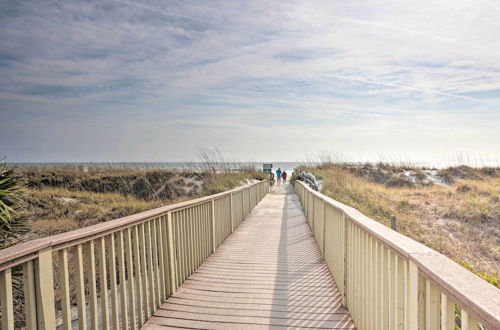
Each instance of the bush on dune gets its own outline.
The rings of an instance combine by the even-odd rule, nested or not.
[[[21,179],[12,168],[9,168],[4,164],[0,166],[0,249],[6,246],[11,242],[19,235],[26,231],[25,224],[25,216],[23,212],[21,196]]]

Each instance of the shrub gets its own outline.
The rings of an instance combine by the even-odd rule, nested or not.
[[[23,213],[21,194],[21,181],[12,168],[8,168],[5,163],[0,168],[0,249],[5,247],[20,234],[26,231],[24,224],[25,217]]]

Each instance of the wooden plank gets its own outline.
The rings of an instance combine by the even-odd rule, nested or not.
[[[118,242],[118,257],[120,285],[120,312],[121,322],[122,328],[126,328],[129,326],[128,319],[128,305],[126,285],[127,282],[126,277],[126,252],[127,248],[124,241],[124,237],[127,233],[127,231],[120,231],[117,236]],[[133,279],[129,279],[130,282],[133,286]],[[131,275],[129,272],[129,277]]]
[[[149,320],[143,329],[156,325],[172,327],[231,328],[260,327],[264,328],[285,326],[303,328],[355,328],[347,311],[342,305],[342,295],[338,290],[324,261],[295,195],[267,195],[240,225],[201,266],[196,269]],[[182,240],[200,241],[201,245],[179,244],[185,251],[190,248],[212,251],[213,247],[211,239],[206,240],[207,245],[203,244],[203,233],[210,239],[213,229],[212,202],[200,208],[201,213],[194,211],[179,219],[190,219],[192,223],[178,229]],[[353,276],[358,276],[362,265],[360,257],[362,243],[361,232],[358,228],[353,257],[357,268],[350,270]],[[220,230],[223,235],[228,228],[228,217],[222,217]],[[227,208],[227,199],[219,206]],[[244,201],[251,201],[246,193]],[[203,260],[194,255],[194,260]],[[357,290],[357,300],[361,299]],[[200,233],[198,227],[205,229]],[[339,252],[339,259],[344,257]]]
[[[115,238],[113,233],[107,237],[109,267],[110,291],[111,291],[112,319],[112,328],[116,330],[120,330],[119,309],[119,302],[117,280],[118,282],[116,264],[116,259]]]
[[[156,241],[158,246],[157,250],[158,256],[158,296],[159,306],[165,301],[167,297],[165,284],[166,285],[165,261],[164,254],[164,244],[167,244],[163,240],[163,227],[164,217],[156,219]]]
[[[146,250],[145,225],[144,223],[138,226],[139,234],[139,240],[140,258],[141,262],[140,263],[142,284],[143,294],[143,299],[142,303],[143,311],[143,322],[146,321],[149,316],[149,295],[148,276],[147,263]]]
[[[101,328],[106,329],[104,330],[110,329],[109,320],[109,304],[107,284],[107,278],[106,255],[106,246],[105,237],[98,239],[97,243],[97,247],[99,267],[100,291],[101,313],[102,317]]]
[[[48,247],[38,252],[38,257],[35,261],[35,279],[37,307],[37,317],[38,329],[44,330],[45,329],[51,329],[55,328],[55,302],[54,297],[53,274],[52,252],[52,248]]]
[[[63,329],[67,330],[71,330],[71,320],[72,322],[71,313],[70,286],[69,283],[68,258],[68,253],[67,249],[59,250],[59,274],[61,293],[62,316],[63,318]],[[34,317],[36,320],[36,313]]]
[[[152,265],[153,265],[151,270],[152,274],[154,288],[153,293],[154,299],[153,311],[157,309],[161,305],[162,301],[161,296],[161,288],[159,280],[159,272],[158,249],[158,245],[157,232],[159,228],[157,228],[157,223],[159,219],[155,219],[150,222],[151,230],[152,259]]]
[[[137,326],[140,328],[144,321],[146,317],[144,313],[144,302],[143,295],[144,295],[142,282],[141,267],[141,253],[139,229],[139,225],[133,228],[133,241],[134,249],[133,262],[135,274],[135,278],[136,284],[135,286],[137,291],[136,300],[137,322]]]
[[[87,329],[86,305],[85,298],[84,273],[84,266],[82,249],[82,245],[78,244],[74,249],[75,264],[76,286],[77,305],[78,311],[78,323],[79,329]]]
[[[470,329],[469,320],[469,315],[466,310],[462,310],[461,313],[461,330],[468,330]]]
[[[9,330],[14,330],[14,318],[13,305],[12,282],[12,278],[11,269],[9,268],[3,271],[0,271],[0,298],[2,321],[2,329]]]
[[[409,295],[408,299],[409,307],[408,305],[409,313],[408,328],[411,330],[418,330],[418,268],[414,263],[410,261],[409,266]]]
[[[152,232],[151,228],[152,224],[152,221],[149,221],[144,224],[145,226],[146,249],[147,271],[149,290],[148,294],[149,296],[149,311],[148,315],[152,315],[156,307],[156,286],[154,278],[155,274],[154,269],[154,260],[152,242]]]
[[[158,223],[160,227],[158,234],[158,238],[160,247],[159,249],[160,267],[160,276],[161,288],[162,292],[161,297],[162,297],[161,302],[164,303],[170,294],[170,283],[168,265],[169,265],[168,254],[168,249],[167,226],[167,219],[165,215],[164,217],[160,218]]]
[[[92,329],[98,329],[98,311],[97,296],[96,273],[95,250],[95,245],[94,241],[90,241],[87,245],[87,275],[89,286],[90,311],[91,319],[91,323],[90,325]]]
[[[441,329],[444,330],[454,330],[455,328],[455,306],[454,302],[450,299],[443,293],[441,293]]]
[[[34,265],[34,261],[29,261],[23,264],[23,278],[25,301],[26,329],[37,329],[37,320],[36,293],[35,274]],[[63,305],[63,318],[67,317],[68,314],[66,309],[69,304],[68,295],[65,293],[70,291],[68,287],[66,292],[65,282],[65,278],[61,278],[61,285],[62,293],[61,302]]]
[[[129,324],[130,328],[134,330],[137,329],[139,316],[137,314],[141,309],[137,307],[135,302],[136,296],[136,289],[134,281],[139,282],[141,281],[136,279],[138,275],[136,274],[134,279],[134,267],[133,242],[135,242],[132,237],[132,231],[129,227],[125,232],[125,245],[127,269],[128,299],[128,303],[130,310],[130,322]]]
[[[425,294],[425,315],[426,329],[439,329],[439,294],[438,290],[435,285],[434,285],[428,280],[426,280],[425,285],[426,285]]]
[[[168,265],[167,263],[168,269],[170,282],[170,288],[169,293],[171,294],[175,293],[177,286],[177,269],[175,252],[174,237],[174,230],[172,222],[172,214],[169,212],[167,215],[167,226],[166,230],[168,249],[166,254],[168,254]]]

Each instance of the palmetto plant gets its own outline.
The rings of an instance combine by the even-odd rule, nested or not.
[[[21,187],[20,177],[16,175],[14,169],[10,168],[5,163],[0,165],[0,248],[6,247],[18,234],[23,233],[26,229],[24,225],[25,216],[22,212]]]

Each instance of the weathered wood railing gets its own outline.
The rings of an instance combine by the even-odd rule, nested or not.
[[[358,211],[323,195],[313,190],[302,182],[296,181],[295,190],[301,202],[309,224],[323,256],[343,297],[343,304],[349,311],[358,329],[429,329],[469,329],[476,330],[482,327],[489,329],[500,329],[500,290],[470,272],[443,255],[367,217]]]
[[[0,285],[1,329],[9,330],[20,327],[31,329],[55,329],[58,322],[63,329],[72,329],[72,314],[77,314],[78,329],[87,329],[88,324],[93,329],[138,329],[152,314],[224,240],[243,221],[246,216],[268,192],[268,182],[260,182],[219,194],[167,206],[81,229],[17,245],[0,251]],[[13,283],[19,294],[13,295]],[[73,312],[74,304],[77,310]]]

